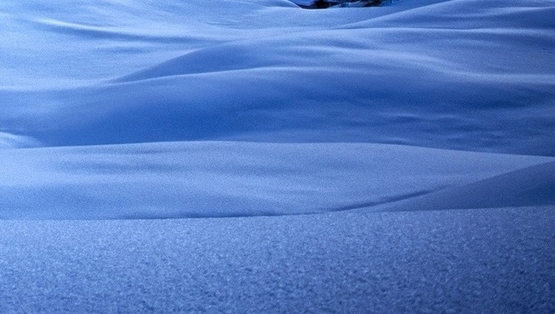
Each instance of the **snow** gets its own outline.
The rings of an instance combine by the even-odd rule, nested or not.
[[[518,170],[530,166],[541,166],[554,160],[550,157],[540,157],[463,152],[380,144],[349,143],[305,144],[228,142],[176,142],[172,143],[112,145],[89,147],[46,148],[0,151],[0,161],[4,169],[0,176],[3,211],[0,217],[7,219],[90,219],[220,217],[320,213],[387,203],[469,183]],[[545,184],[554,184],[547,175]]]
[[[304,142],[378,142],[455,149],[511,153],[552,155],[554,80],[552,25],[539,4],[523,4],[512,10],[497,2],[499,14],[490,14],[496,4],[469,5],[456,1],[432,1],[416,7],[398,3],[385,7],[362,9],[307,10],[261,2],[230,2],[207,13],[207,3],[193,1],[183,5],[169,4],[122,6],[113,4],[87,5],[77,15],[68,13],[62,4],[49,4],[49,10],[29,13],[10,25],[14,32],[31,37],[24,41],[37,43],[30,47],[19,40],[5,41],[7,53],[0,62],[17,67],[17,74],[3,73],[0,84],[4,85],[0,98],[6,105],[0,111],[3,132],[30,136],[47,145],[91,145],[186,140],[222,140]],[[538,20],[547,25],[536,26]]]
[[[121,312],[146,313],[233,312],[237,313],[284,312],[398,313],[419,311],[432,312],[550,313],[554,310],[553,295],[554,216],[552,207],[545,207],[373,213],[344,212],[299,216],[165,220],[57,221],[0,221],[0,247],[2,251],[0,283],[3,287],[0,306],[2,312],[116,313]]]
[[[39,142],[29,137],[12,134],[3,132],[0,132],[0,149],[5,148],[20,148],[27,147],[42,146]]]
[[[397,0],[380,7],[304,10],[287,0],[168,1],[78,0],[49,2],[4,0],[0,7],[0,252],[0,312],[156,312],[347,312],[554,312],[555,183],[555,1]]]

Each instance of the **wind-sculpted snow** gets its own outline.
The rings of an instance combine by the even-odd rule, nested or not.
[[[469,153],[386,145],[366,144],[282,144],[226,142],[196,142],[123,145],[73,148],[49,148],[0,151],[0,160],[4,171],[0,173],[1,217],[6,219],[83,219],[221,217],[318,213],[375,206],[477,181],[525,167],[548,161],[553,158]],[[551,180],[554,174],[546,173],[544,180]]]
[[[162,1],[133,0],[2,0],[0,8],[0,313],[284,313],[366,313],[553,313],[555,228],[555,124],[555,0],[396,0],[379,7],[305,10],[288,0]]]
[[[453,187],[427,194],[423,196],[418,196],[396,203],[386,204],[382,207],[386,210],[438,210],[484,208],[493,208],[539,206],[555,206],[555,162],[551,161],[543,164],[532,166],[482,180],[466,185]]]
[[[80,1],[76,12],[57,4],[46,4],[17,12],[8,4],[2,23],[9,25],[10,32],[24,33],[25,38],[2,41],[9,54],[1,57],[4,64],[18,65],[18,73],[11,67],[3,70],[0,98],[5,105],[0,110],[0,121],[3,131],[33,137],[46,145],[77,145],[186,140],[234,140],[296,142],[380,142],[470,150],[553,155],[555,80],[555,39],[553,35],[552,2],[494,1],[479,5],[474,1],[395,2],[389,6],[371,9],[301,10],[284,2],[264,2],[232,1],[207,8],[206,1],[181,3],[129,4]],[[31,47],[21,41],[36,42]]]

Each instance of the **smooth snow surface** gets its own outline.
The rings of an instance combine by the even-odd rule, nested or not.
[[[0,313],[195,313],[286,313],[405,313],[555,313],[555,35],[555,0],[397,0],[380,7],[305,10],[288,0],[169,1],[121,0],[0,1],[0,287]]]
[[[1,53],[0,94],[0,131],[33,137],[46,145],[75,145],[186,140],[234,140],[298,142],[377,142],[483,151],[554,155],[555,131],[555,25],[553,1],[417,1],[411,0],[395,2],[390,6],[362,9],[302,10],[286,0],[227,1],[212,3],[202,0],[182,1],[132,2],[79,0],[48,2],[7,0],[0,4]]]
[[[147,218],[207,217],[299,214],[343,210],[389,203],[484,179],[555,160],[555,158],[461,152],[379,144],[301,144],[214,142],[194,142],[190,143],[168,143],[62,148],[47,148],[0,151],[0,162],[5,170],[0,174],[1,218],[58,219]],[[554,185],[555,171],[542,171],[544,184]],[[546,205],[555,205],[555,192]],[[512,206],[537,205],[527,203]],[[509,192],[504,188],[499,193]]]

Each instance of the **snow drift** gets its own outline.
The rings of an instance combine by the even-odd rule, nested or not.
[[[3,64],[18,65],[17,72],[7,67],[2,79],[0,123],[4,132],[30,136],[48,145],[83,145],[188,140],[230,140],[301,142],[375,142],[482,151],[553,155],[555,80],[553,23],[549,17],[553,4],[549,1],[508,3],[495,1],[480,5],[474,1],[406,1],[380,8],[307,11],[275,1],[261,2],[231,1],[212,7],[203,0],[184,3],[128,4],[105,2],[93,5],[83,0],[74,3],[80,8],[78,15],[61,3],[28,6],[23,16],[11,8],[3,19],[11,33],[24,34],[25,38],[3,40],[4,49],[11,52],[1,57]],[[31,47],[22,44],[22,40],[39,43]]]
[[[0,151],[0,161],[4,171],[0,174],[1,218],[56,219],[171,218],[275,215],[317,213],[366,207],[398,201],[454,186],[459,186],[553,160],[553,158],[472,153],[377,144],[290,144],[219,142],[194,142],[123,145],[73,148],[46,148]],[[502,194],[516,195],[507,186],[525,187],[520,176],[514,178],[509,176],[504,186],[494,186],[480,192],[500,202]],[[552,187],[555,174],[547,165],[539,170],[523,169],[523,174],[528,173],[528,181],[536,179],[541,172],[545,178],[537,183]],[[476,199],[480,193],[464,193],[462,198],[472,194]],[[538,205],[523,202],[512,206]],[[551,196],[548,203],[541,205],[555,205]]]
[[[0,219],[0,312],[238,312],[541,312],[554,313],[555,183],[555,1],[399,0],[382,7],[304,10],[287,0],[172,1],[4,0],[0,7]]]

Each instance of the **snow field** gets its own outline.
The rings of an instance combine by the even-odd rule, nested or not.
[[[222,313],[300,312],[309,313],[410,313],[419,312],[554,313],[555,137],[555,1],[399,0],[381,8],[304,10],[285,0],[170,1],[64,0],[54,2],[5,0],[0,3],[0,282],[0,313]]]

